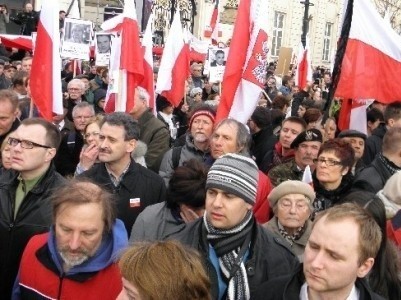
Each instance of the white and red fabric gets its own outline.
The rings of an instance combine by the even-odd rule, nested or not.
[[[134,106],[135,90],[139,83],[143,81],[144,73],[143,50],[139,38],[139,32],[137,20],[136,9],[134,0],[126,0],[124,4],[124,10],[122,14],[114,18],[110,19],[102,24],[102,29],[106,31],[120,31],[121,37],[119,76],[115,79],[119,82],[115,87],[118,91],[118,92],[115,102],[114,111],[119,111],[130,112]],[[108,99],[106,108],[109,113],[113,103]]]
[[[263,88],[265,79],[267,66],[268,40],[267,30],[268,20],[268,7],[265,0],[242,0],[239,5],[238,13],[233,32],[234,32],[230,45],[230,49],[223,78],[223,86],[221,98],[216,117],[219,120],[229,117],[233,118],[245,124],[253,112],[257,104],[258,99]]]
[[[313,182],[312,173],[309,165],[308,164],[305,168],[304,172],[303,173],[302,182],[309,184],[313,189]]]
[[[343,23],[352,20],[345,52],[341,64],[341,71],[338,83],[336,88],[335,95],[344,99],[375,99],[383,103],[390,103],[401,98],[401,86],[398,81],[399,74],[401,74],[401,38],[380,15],[371,1],[361,0],[348,0],[347,9],[352,9],[352,14],[347,14]]]
[[[109,82],[105,100],[105,104],[104,108],[105,112],[109,113],[115,111],[115,105],[119,87],[120,64],[121,48],[121,37],[115,37],[112,44],[111,49],[110,57],[109,72]]]
[[[32,100],[37,107],[40,114],[44,118],[51,121],[54,113],[63,115],[61,79],[61,71],[60,73],[61,60],[59,51],[60,47],[59,20],[58,14],[59,8],[57,1],[45,1],[42,6],[37,32],[35,51],[32,62],[31,74],[35,74],[29,80]]]
[[[146,29],[142,39],[142,46],[144,50],[144,76],[143,80],[139,85],[146,89],[150,97],[148,106],[156,113],[155,96],[155,86],[154,82],[153,63],[153,46],[152,33],[153,13],[149,17]]]
[[[300,43],[299,48],[297,60],[297,69],[295,75],[295,81],[296,85],[298,85],[301,90],[305,88],[307,84],[307,82],[311,82],[312,80],[312,71],[310,54],[309,47],[309,40],[307,37],[306,46],[306,47],[303,46],[302,42]]]
[[[215,2],[215,6],[213,12],[210,26],[212,31],[211,36],[212,44],[217,45],[219,36],[220,26],[220,21],[219,4],[219,0],[216,0]]]
[[[178,10],[176,11],[165,45],[159,69],[158,78],[156,86],[156,93],[163,95],[174,106],[178,106],[184,97],[185,91],[185,82],[189,75],[189,45],[185,42],[185,38],[180,19],[180,14]]]
[[[2,44],[6,47],[11,48],[15,48],[30,51],[33,49],[32,38],[31,36],[16,35],[6,34],[0,34],[0,39]]]
[[[353,100],[349,99],[347,100],[343,100],[341,108],[339,117],[338,126],[340,130],[352,129],[357,130],[363,133],[367,134],[367,116],[366,112],[368,107],[374,100]]]

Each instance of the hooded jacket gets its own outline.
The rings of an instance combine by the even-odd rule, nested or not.
[[[53,227],[49,233],[34,236],[29,242],[25,250],[21,261],[19,274],[14,285],[13,296],[12,300],[23,299],[40,299],[36,297],[41,297],[51,299],[81,299],[85,300],[96,299],[114,300],[120,292],[122,287],[120,273],[118,268],[116,262],[120,253],[128,244],[126,231],[122,221],[117,220],[113,226],[111,233],[104,235],[101,243],[95,254],[82,264],[73,267],[65,273],[62,267],[63,261],[58,252]]]

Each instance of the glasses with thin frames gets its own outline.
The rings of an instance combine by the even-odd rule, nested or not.
[[[324,163],[328,166],[333,166],[342,165],[342,162],[341,161],[337,161],[329,159],[317,158],[319,159],[315,159],[312,161],[316,164],[320,164],[320,165]]]
[[[39,144],[28,140],[22,140],[10,137],[9,138],[7,142],[10,146],[14,147],[18,145],[19,144],[21,144],[21,147],[25,149],[31,149],[35,147],[39,147],[49,149],[54,148],[49,146]]]

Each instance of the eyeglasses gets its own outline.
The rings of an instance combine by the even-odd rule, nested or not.
[[[7,142],[10,146],[14,147],[18,145],[19,144],[21,144],[21,147],[25,149],[31,149],[35,147],[39,147],[49,149],[54,148],[49,146],[39,144],[31,141],[26,140],[22,140],[10,137],[9,138]]]
[[[320,165],[324,163],[328,166],[331,166],[342,165],[342,162],[341,161],[337,161],[329,159],[317,158],[319,159],[315,159],[312,161],[316,164],[320,164]]]
[[[100,135],[100,132],[93,132],[91,133],[86,133],[84,136],[85,139],[87,139],[91,136],[95,137]]]

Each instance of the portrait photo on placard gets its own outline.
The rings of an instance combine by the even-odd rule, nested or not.
[[[113,34],[105,33],[96,33],[95,39],[96,43],[96,54],[102,54],[109,53],[111,52],[111,48],[112,40],[114,36]]]
[[[78,44],[89,44],[91,40],[91,34],[92,30],[91,23],[86,21],[79,20],[73,19],[65,19],[64,36],[64,42],[66,42]]]
[[[226,66],[227,56],[227,48],[222,48],[220,49],[212,49],[210,52],[209,59],[210,63],[210,67]]]

